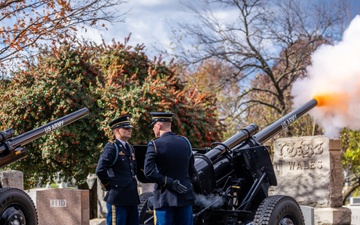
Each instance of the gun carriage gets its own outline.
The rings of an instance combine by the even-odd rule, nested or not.
[[[26,157],[28,154],[28,149],[23,146],[39,138],[86,116],[89,112],[87,108],[83,108],[49,123],[37,128],[24,133],[15,137],[14,136],[14,130],[10,128],[4,131],[0,132],[0,167],[3,167],[11,163]],[[36,209],[32,200],[25,191],[15,188],[3,188],[1,183],[0,185],[0,224],[5,225],[34,225],[38,224],[38,219]]]
[[[317,105],[317,101],[313,99],[291,112],[259,132],[257,124],[252,124],[246,127],[222,143],[214,143],[216,146],[207,151],[194,151],[196,175],[191,179],[196,198],[193,208],[194,222],[195,225],[212,225],[219,224],[232,225],[259,224],[304,225],[304,220],[302,212],[297,202],[292,197],[284,195],[279,195],[269,196],[268,191],[270,186],[276,186],[277,182],[268,149],[263,144],[313,108]],[[153,212],[151,201],[153,196],[152,192],[147,192],[140,195],[141,204],[139,208],[140,218],[140,223],[147,224],[153,224]],[[138,178],[140,182],[145,183],[152,182],[147,180],[143,173],[143,161],[146,151],[146,146],[135,146],[138,162]]]

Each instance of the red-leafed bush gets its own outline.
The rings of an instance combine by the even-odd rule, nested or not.
[[[153,138],[153,132],[149,126],[151,118],[149,111],[170,111],[175,113],[173,131],[178,134],[187,136],[194,147],[203,147],[208,146],[215,141],[221,141],[221,129],[216,118],[216,110],[213,96],[208,93],[202,93],[180,81],[176,72],[176,65],[164,62],[160,59],[149,60],[143,51],[143,46],[132,47],[118,42],[111,45],[105,45],[85,44],[79,47],[73,47],[66,45],[45,49],[39,56],[37,65],[26,65],[26,69],[14,74],[10,84],[3,91],[3,98],[0,113],[3,128],[12,127],[20,134],[35,128],[84,107],[89,108],[90,114],[84,118],[43,137],[27,145],[29,149],[29,156],[25,159],[11,165],[13,169],[24,171],[27,185],[34,186],[41,177],[43,184],[53,178],[56,172],[60,172],[60,176],[66,179],[74,177],[79,184],[84,183],[89,173],[94,173],[97,161],[104,144],[113,137],[108,125],[111,120],[123,114],[130,114],[135,128],[130,143],[135,144],[147,144],[149,140]]]

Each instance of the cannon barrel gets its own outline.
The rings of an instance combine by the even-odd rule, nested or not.
[[[225,146],[226,146],[230,149],[234,148],[236,146],[248,138],[250,138],[254,133],[258,131],[258,127],[256,124],[252,124],[242,129],[236,134],[232,136],[228,139],[222,143],[224,145],[219,145],[214,148],[211,150],[205,153],[206,157],[207,157],[211,160],[215,159],[219,154],[225,150]]]
[[[21,151],[21,147],[51,132],[69,124],[75,121],[80,119],[88,114],[89,110],[86,108],[81,109],[76,111],[58,119],[42,126],[24,133],[15,137],[11,138],[13,135],[13,130],[9,129],[6,131],[2,132],[0,146],[0,156],[1,154],[0,163],[0,167],[1,167],[17,160],[26,156],[28,151]],[[19,151],[15,152],[18,147]]]
[[[204,154],[195,154],[195,162],[194,164],[197,175],[193,178],[192,182],[197,193],[208,194],[216,188],[223,184],[229,176],[233,173],[232,156],[226,149],[239,150],[254,146],[259,146],[277,134],[277,133],[286,128],[292,123],[305,114],[317,105],[317,101],[313,99],[299,107],[262,130],[258,132],[258,128],[256,124],[252,124],[241,130],[241,131],[222,143]]]
[[[193,178],[192,182],[196,192],[199,193],[208,194],[216,188],[217,184],[223,182],[222,178],[226,178],[228,174],[232,172],[231,167],[231,157],[227,154],[222,154],[227,153],[227,149],[231,149],[252,136],[258,129],[258,127],[256,124],[252,124],[242,129],[242,130],[225,141],[220,145],[217,146],[204,154],[195,154],[194,158],[195,158],[194,166],[197,174]]]
[[[265,142],[282,130],[286,128],[292,123],[312,109],[318,104],[317,100],[313,99],[312,99],[300,107],[294,110],[288,114],[281,118],[264,129],[255,134],[253,138],[256,141],[261,144]]]

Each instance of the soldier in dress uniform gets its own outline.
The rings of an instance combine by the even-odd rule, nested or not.
[[[107,191],[104,200],[107,204],[108,211],[106,217],[107,225],[139,225],[138,204],[140,204],[137,186],[137,181],[135,177],[136,171],[136,165],[134,149],[127,141],[131,136],[133,126],[130,123],[130,115],[124,115],[110,122],[109,125],[115,136],[116,140],[106,144],[101,155],[96,169],[96,173],[101,182],[103,189]]]
[[[144,173],[147,178],[155,182],[153,202],[154,212],[154,225],[193,225],[193,217],[192,206],[194,199],[191,182],[191,177],[194,173],[194,159],[191,145],[187,138],[173,133],[171,129],[171,125],[173,113],[155,112],[151,112],[152,120],[151,124],[156,138],[152,140],[148,143],[147,151],[145,156]]]

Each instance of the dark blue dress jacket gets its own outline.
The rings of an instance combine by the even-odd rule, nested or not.
[[[137,186],[137,181],[135,177],[136,171],[136,165],[134,149],[130,144],[127,150],[125,146],[124,147],[118,139],[114,143],[110,142],[106,144],[101,155],[96,169],[96,173],[102,184],[106,188],[107,192],[104,201],[112,205],[123,206],[131,206],[140,204]],[[118,158],[116,159],[116,154],[115,143],[118,147],[119,152],[118,154]],[[116,162],[113,164],[115,158]]]
[[[193,191],[190,179],[194,171],[194,160],[191,145],[185,137],[179,136],[171,132],[166,132],[160,137],[149,142],[145,158],[144,173],[147,178],[155,182],[154,195],[154,208],[157,209],[166,206],[185,206],[192,205],[194,201]],[[178,180],[188,188],[187,192],[183,194],[180,194],[172,190],[170,186],[173,180]]]

